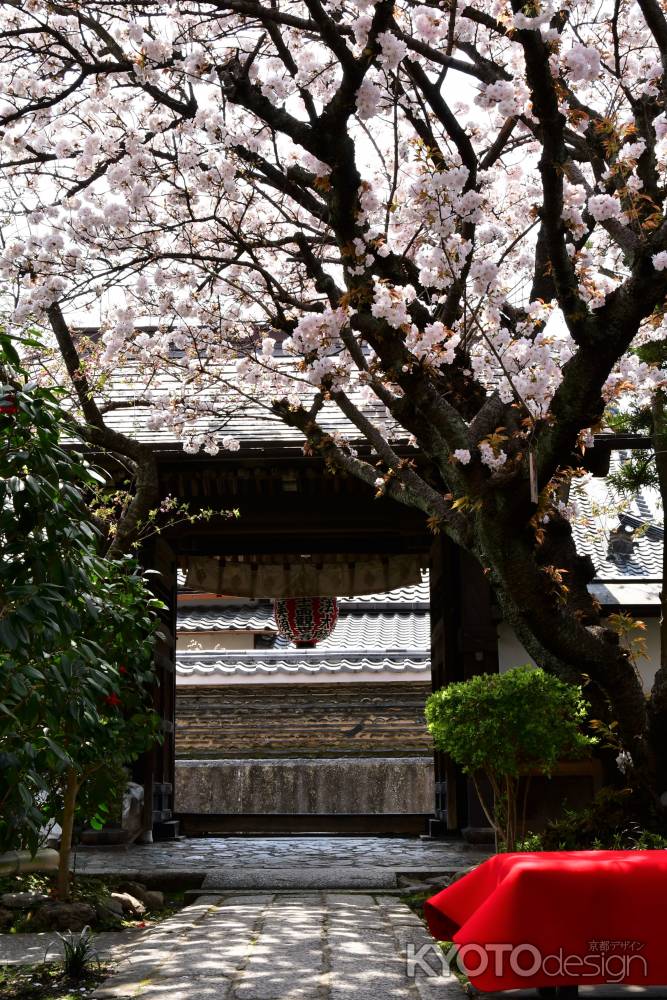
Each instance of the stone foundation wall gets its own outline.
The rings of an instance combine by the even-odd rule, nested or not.
[[[336,759],[182,760],[176,761],[175,808],[178,813],[190,814],[273,815],[365,815],[432,814],[434,806],[434,770],[432,757]]]

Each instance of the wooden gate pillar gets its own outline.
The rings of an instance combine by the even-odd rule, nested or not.
[[[431,547],[430,576],[432,686],[435,691],[452,682],[464,680],[477,674],[495,672],[499,670],[497,624],[493,611],[491,590],[480,566],[472,557],[445,537],[437,537]],[[449,831],[459,830],[470,822],[470,799],[467,779],[447,756],[436,750],[435,756],[436,794],[436,814]]]
[[[163,740],[140,757],[133,770],[133,779],[144,787],[143,836],[154,833],[159,837],[168,837],[177,831],[172,824],[175,757],[175,666],[177,567],[175,553],[169,544],[159,537],[143,546],[141,560],[144,568],[156,571],[149,576],[150,587],[155,596],[164,603],[165,609],[160,612],[160,624],[155,644],[155,685],[152,705],[160,718]]]

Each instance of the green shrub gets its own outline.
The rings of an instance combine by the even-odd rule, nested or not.
[[[89,827],[100,829],[106,825],[120,826],[122,818],[122,809],[123,799],[129,778],[128,765],[119,763],[111,757],[98,772],[94,772],[82,787],[77,800],[76,818],[78,823],[82,828]]]
[[[88,465],[83,456],[62,443],[75,433],[58,391],[36,386],[22,370],[14,345],[0,331],[0,395],[6,402],[0,413],[0,774],[0,852],[27,848],[34,854],[41,842],[43,825],[55,817],[62,827],[58,895],[67,899],[70,892],[69,856],[77,800],[83,791],[86,818],[101,825],[118,797],[118,770],[160,740],[159,719],[153,708],[154,668],[154,638],[161,604],[152,597],[147,580],[134,558],[109,559],[103,553],[103,541],[87,507],[87,499],[103,477]]]
[[[481,674],[463,682],[454,683],[434,693],[427,701],[426,710],[427,723],[437,748],[445,752],[472,778],[484,810],[501,846],[512,851],[525,826],[525,802],[528,781],[524,782],[524,800],[521,818],[518,809],[519,780],[535,773],[549,775],[559,760],[585,755],[596,741],[581,730],[588,707],[578,686],[567,684],[538,668],[522,666],[501,674]],[[494,800],[488,803],[481,792],[479,779],[483,776],[488,778]]]
[[[643,827],[631,817],[639,814],[638,803],[634,800],[635,794],[631,788],[622,789],[604,788],[598,792],[590,806],[580,811],[566,811],[563,817],[558,820],[549,822],[542,833],[532,833],[516,846],[518,850],[527,851],[583,850],[598,850],[667,849],[667,837],[665,833]]]

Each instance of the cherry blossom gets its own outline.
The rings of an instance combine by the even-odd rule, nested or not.
[[[583,81],[590,82],[595,80],[599,76],[601,68],[601,57],[597,49],[580,44],[576,44],[563,55],[563,63],[569,71],[569,77],[571,81]]]
[[[301,431],[309,454],[362,480],[386,497],[413,506],[481,563],[534,658],[579,665],[600,682],[603,647],[585,623],[597,621],[593,607],[550,635],[536,609],[523,606],[511,586],[518,574],[510,548],[486,543],[496,533],[512,534],[534,576],[528,593],[548,594],[534,521],[537,503],[548,536],[570,513],[552,498],[563,469],[583,464],[590,437],[605,421],[605,408],[653,398],[665,384],[658,366],[637,360],[634,348],[666,337],[667,222],[665,218],[667,17],[655,0],[615,5],[497,0],[444,5],[400,0],[302,0],[269,6],[252,0],[57,3],[0,1],[0,150],[4,228],[0,254],[8,329],[42,329],[44,355],[32,358],[40,375],[68,384],[73,406],[95,445],[118,448],[116,414],[130,407],[151,433],[170,433],[188,453],[243,449],[227,424],[239,406],[253,407]],[[137,469],[154,460],[147,448],[128,437],[122,444]],[[326,416],[338,406],[347,431],[328,434]],[[574,575],[581,570],[571,546],[560,564]]]
[[[587,207],[589,212],[594,219],[599,222],[603,222],[610,219],[619,219],[622,215],[622,206],[616,197],[605,194],[600,194],[589,197]]]

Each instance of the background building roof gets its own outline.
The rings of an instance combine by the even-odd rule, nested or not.
[[[212,433],[217,437],[230,436],[238,439],[244,449],[292,445],[302,448],[304,437],[298,430],[287,425],[268,408],[247,398],[243,398],[224,384],[235,385],[239,379],[233,364],[219,367],[219,383],[213,388],[198,389],[191,381],[187,387],[187,403],[196,421],[186,426],[188,434]],[[104,402],[123,404],[123,408],[112,410],[105,414],[105,423],[113,429],[139,440],[170,451],[181,451],[181,438],[173,427],[153,429],[148,425],[152,407],[140,402],[150,394],[152,404],[169,399],[171,395],[183,396],[183,383],[164,373],[160,374],[158,391],[151,385],[135,366],[125,365],[104,384]],[[370,400],[360,387],[347,392],[351,399],[375,425],[384,430],[392,428],[400,440],[407,441],[410,435],[391,418],[383,404]],[[318,417],[318,422],[328,433],[337,433],[355,441],[360,439],[360,433],[354,424],[346,418],[334,402],[326,402]],[[285,359],[286,368],[293,363]],[[138,399],[139,405],[129,405]]]
[[[193,596],[178,611],[178,633],[187,643],[177,651],[177,669],[179,677],[263,677],[270,676],[293,677],[297,675],[330,677],[341,675],[363,679],[376,679],[381,674],[395,679],[397,675],[423,680],[428,678],[430,671],[430,621],[428,591],[428,575],[424,574],[421,584],[386,593],[340,599],[339,616],[332,634],[312,649],[295,649],[289,641],[277,635],[272,603],[267,600],[228,604],[217,602],[193,606]],[[202,633],[219,634],[224,644],[224,633],[247,631],[274,634],[273,647],[268,649],[203,651],[187,648],[188,638],[193,645]]]
[[[662,577],[662,553],[664,529],[663,524],[664,518],[658,490],[651,488],[643,489],[631,498],[622,496],[606,478],[592,478],[582,487],[573,487],[571,497],[579,509],[573,527],[577,550],[591,557],[596,571],[596,581],[613,581],[627,584],[633,581],[659,581]],[[612,452],[610,472],[617,472],[622,463],[629,458],[629,452]]]
[[[336,652],[286,649],[278,651],[267,650],[212,652],[187,652],[178,654],[178,673],[185,677],[194,674],[201,676],[216,674],[228,677],[232,675],[247,676],[267,676],[304,674],[308,676],[319,674],[329,677],[340,674],[368,674],[372,676],[387,671],[393,675],[418,674],[421,680],[430,670],[430,655],[426,652],[387,651],[381,652],[362,649]]]

